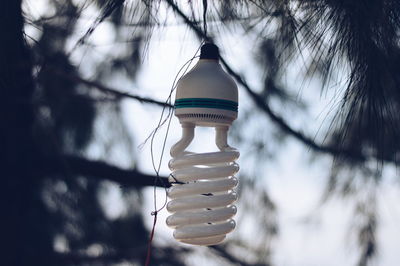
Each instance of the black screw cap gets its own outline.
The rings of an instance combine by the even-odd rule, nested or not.
[[[215,44],[211,43],[205,43],[201,48],[200,59],[211,59],[218,60],[219,58],[219,49]]]

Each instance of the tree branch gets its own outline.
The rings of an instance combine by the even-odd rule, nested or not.
[[[103,161],[96,161],[72,155],[63,155],[58,157],[50,157],[43,160],[46,165],[43,165],[42,169],[47,175],[62,174],[80,175],[91,178],[103,179],[119,183],[123,186],[141,188],[148,186],[170,187],[167,177],[159,177],[158,182],[155,183],[157,176],[142,173],[135,169],[123,169],[105,162]]]
[[[324,153],[328,153],[334,156],[341,156],[350,157],[356,160],[361,161],[365,161],[366,158],[360,154],[355,154],[351,152],[343,150],[338,149],[332,146],[318,144],[311,138],[305,135],[301,132],[296,130],[289,125],[284,119],[273,112],[270,107],[257,93],[252,90],[244,79],[232,69],[222,56],[220,59],[222,64],[230,75],[234,77],[237,82],[244,88],[255,103],[258,108],[268,115],[271,120],[277,124],[280,128],[282,130],[298,140],[315,151]]]
[[[124,261],[134,262],[138,262],[143,266],[146,252],[147,249],[145,245],[140,245],[130,248],[120,248],[114,251],[107,251],[97,256],[93,256],[83,253],[70,252],[66,253],[60,253],[54,252],[54,254],[48,258],[53,260],[54,265],[109,265]],[[163,264],[172,265],[183,266],[184,264],[179,256],[179,254],[192,252],[186,248],[158,247],[154,247],[154,256],[152,261],[154,265],[159,265]]]
[[[244,79],[237,73],[233,69],[221,55],[220,57],[220,61],[230,75],[242,86],[259,109],[265,113],[279,128],[313,150],[317,152],[327,153],[334,156],[343,156],[361,162],[366,160],[365,156],[361,154],[356,154],[352,152],[339,149],[335,147],[316,143],[313,139],[294,129],[281,117],[273,112],[267,103],[254,91],[250,87]],[[210,37],[205,35],[201,28],[181,11],[179,7],[175,4],[173,0],[165,0],[169,6],[174,10],[195,33],[200,39],[204,39],[207,41],[213,41]]]
[[[227,251],[225,246],[223,245],[218,245],[214,246],[210,246],[209,248],[215,252],[219,254],[219,255],[227,260],[232,263],[241,265],[242,266],[255,266],[255,264],[252,264],[246,262],[237,258]],[[258,266],[267,266],[270,264],[256,264]]]
[[[119,91],[119,90],[107,87],[95,81],[90,81],[78,76],[67,74],[63,72],[54,70],[50,70],[53,71],[51,72],[63,78],[76,82],[81,83],[87,86],[95,88],[99,90],[108,94],[111,94],[119,98],[124,98],[122,97],[138,100],[139,102],[153,104],[158,105],[164,107],[173,108],[173,105],[169,104],[165,102],[158,101],[150,98],[142,97],[128,93]]]

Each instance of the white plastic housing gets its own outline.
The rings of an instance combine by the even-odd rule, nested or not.
[[[217,60],[211,59],[200,59],[193,69],[180,79],[177,86],[176,99],[176,107],[175,114],[179,119],[181,123],[191,123],[202,126],[230,125],[237,117],[238,89],[236,84],[232,78],[223,70]],[[191,107],[188,104],[181,108],[178,103],[183,100],[187,100],[196,99],[201,103],[203,98],[207,102],[203,106],[194,103],[195,107]]]

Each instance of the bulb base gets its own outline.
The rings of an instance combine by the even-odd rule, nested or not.
[[[201,47],[200,58],[201,59],[206,59],[219,60],[219,57],[220,55],[218,46],[212,43],[206,43]]]
[[[189,122],[199,126],[208,126],[229,125],[237,118],[238,106],[238,88],[233,80],[221,67],[217,60],[212,60],[216,52],[209,48],[209,53],[203,54],[203,58],[199,60],[194,68],[179,80],[177,88],[175,106],[175,115],[180,119],[181,123]]]

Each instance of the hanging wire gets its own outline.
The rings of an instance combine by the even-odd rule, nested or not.
[[[156,175],[154,182],[153,191],[154,211],[151,212],[151,215],[154,216],[152,229],[151,231],[147,249],[146,261],[145,264],[146,266],[150,265],[151,253],[151,247],[155,231],[155,227],[157,222],[157,216],[160,211],[166,207],[167,201],[167,186],[164,182],[160,177],[159,173],[161,168],[163,157],[172,119],[174,109],[168,107],[168,112],[164,118],[167,106],[172,104],[172,95],[176,88],[177,84],[181,77],[186,74],[194,59],[198,57],[197,55],[200,49],[203,44],[203,41],[196,50],[195,54],[180,68],[177,74],[174,79],[170,92],[166,101],[165,100],[166,105],[164,106],[158,123],[155,129],[151,132],[149,136],[141,145],[142,147],[150,139],[150,148],[152,165]],[[165,136],[164,137],[159,161],[157,165],[155,160],[154,147],[154,143],[155,137],[158,132],[161,128],[167,122],[168,122]],[[165,200],[163,204],[159,209],[157,206],[157,186],[160,182],[164,188],[165,194]]]
[[[163,108],[158,124],[141,146],[143,146],[150,138],[150,148],[152,165],[156,175],[154,182],[153,191],[154,211],[152,211],[151,215],[154,216],[152,229],[150,235],[148,243],[146,259],[145,266],[150,266],[152,243],[155,231],[157,220],[157,216],[160,211],[166,207],[167,201],[167,186],[164,182],[160,177],[159,173],[161,168],[163,157],[168,136],[173,115],[173,109],[168,107],[168,112],[165,118],[164,117],[165,111],[168,105],[172,105],[172,95],[176,88],[177,84],[181,77],[185,75],[194,59],[198,57],[197,55],[203,44],[208,40],[207,31],[207,12],[208,4],[207,0],[203,0],[203,30],[205,38],[197,49],[193,57],[188,60],[179,70],[177,74],[174,79],[170,92],[166,101],[165,102],[166,104]],[[154,140],[156,135],[159,130],[168,120],[168,123],[165,135],[163,141],[162,148],[158,165],[156,165],[154,153]],[[157,208],[157,183],[161,183],[164,188],[165,194],[165,200],[163,204],[160,208]],[[183,72],[180,76],[180,74],[183,70]]]
[[[206,16],[207,14],[208,2],[207,0],[203,0],[203,30],[205,38],[206,39],[208,39],[207,32],[207,16]]]

